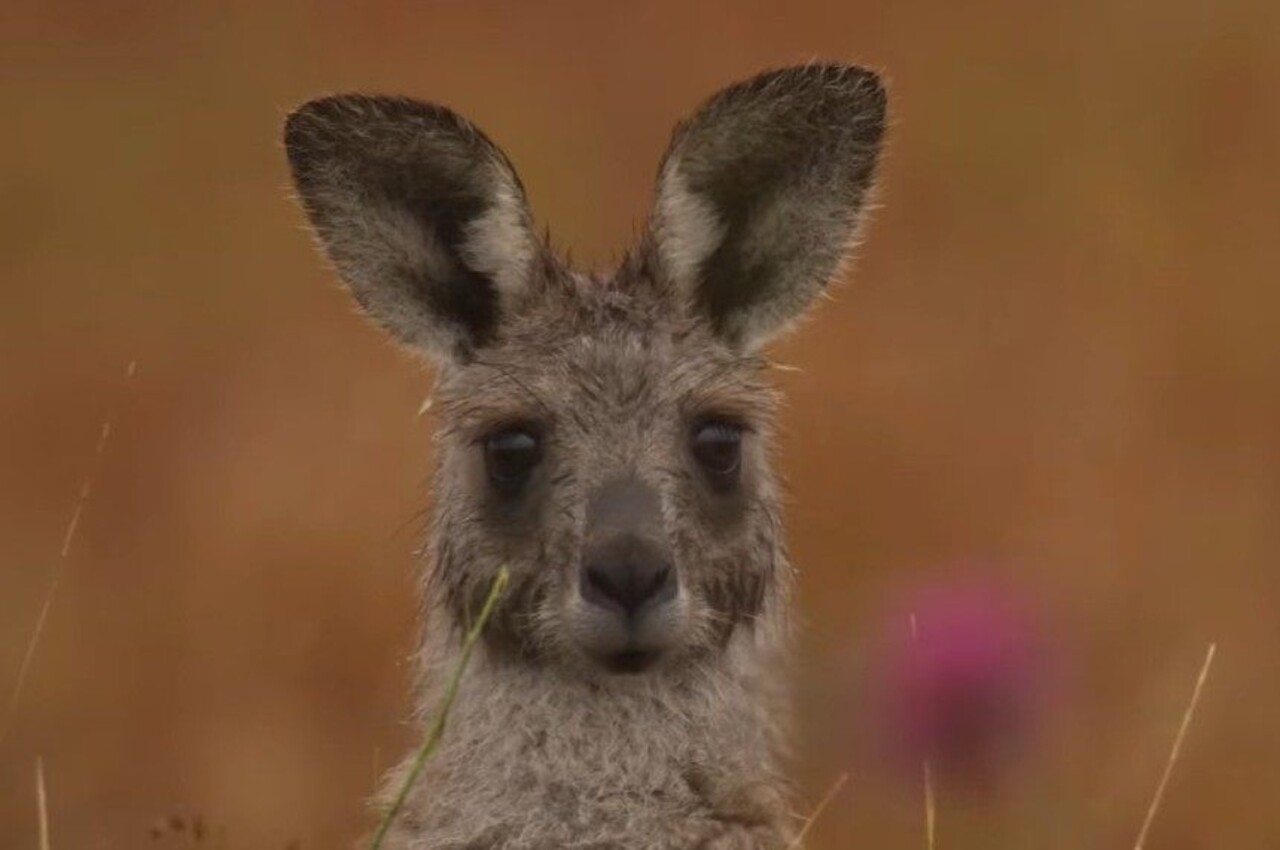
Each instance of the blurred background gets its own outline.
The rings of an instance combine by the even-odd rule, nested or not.
[[[1280,5],[1272,2],[916,2],[190,3],[9,0],[0,12],[0,729],[0,846],[36,847],[35,758],[44,758],[54,848],[126,848],[220,841],[225,848],[345,848],[372,825],[363,805],[377,775],[416,738],[407,725],[415,562],[431,462],[430,376],[360,320],[314,252],[290,197],[278,132],[286,109],[313,95],[350,88],[402,93],[452,104],[487,130],[517,163],[539,220],[581,265],[607,267],[642,224],[670,125],[716,88],[767,67],[819,58],[865,62],[888,73],[894,119],[879,211],[855,272],[813,321],[775,350],[786,407],[778,462],[790,481],[789,528],[802,583],[800,813],[851,773],[811,832],[816,848],[925,846],[921,774],[885,768],[877,744],[895,740],[894,713],[866,705],[904,613],[940,612],[939,645],[972,627],[991,667],[967,684],[997,717],[958,726],[963,751],[992,746],[972,728],[997,728],[1000,754],[963,758],[934,784],[939,848],[1132,847],[1210,641],[1219,653],[1149,842],[1157,848],[1280,847],[1280,289],[1276,288],[1280,130]],[[52,582],[59,582],[16,705],[10,700]],[[92,481],[65,558],[60,555],[84,482]]]

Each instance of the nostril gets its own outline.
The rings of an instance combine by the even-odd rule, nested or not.
[[[624,589],[617,585],[611,571],[598,564],[587,565],[585,573],[585,580],[583,588],[583,595],[591,601],[599,603],[620,602],[619,597],[625,595]]]
[[[654,572],[650,579],[644,594],[645,599],[649,599],[657,596],[666,584],[670,573],[670,568],[664,565]]]
[[[606,607],[620,607],[627,615],[632,615],[651,602],[670,600],[675,594],[674,572],[668,563],[643,559],[614,558],[589,562],[584,568],[581,591],[587,601]]]

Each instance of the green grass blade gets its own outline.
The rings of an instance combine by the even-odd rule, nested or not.
[[[436,748],[444,733],[447,718],[458,691],[461,679],[467,666],[474,646],[480,636],[509,580],[509,571],[504,567],[492,583],[489,593],[479,615],[464,638],[460,655],[434,717],[426,738],[418,753],[393,802],[381,821],[371,845],[371,850],[378,850],[403,806],[410,792]]]

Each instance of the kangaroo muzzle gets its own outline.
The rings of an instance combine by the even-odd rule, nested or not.
[[[585,648],[610,668],[630,673],[648,667],[675,641],[681,621],[679,576],[663,525],[660,494],[653,486],[632,476],[608,481],[597,488],[588,498],[582,553],[577,581],[582,629],[578,631]]]

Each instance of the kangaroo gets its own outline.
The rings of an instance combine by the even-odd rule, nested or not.
[[[815,64],[767,72],[718,92],[677,128],[659,168],[654,209],[639,241],[609,275],[573,270],[536,234],[521,182],[508,158],[476,127],[447,108],[406,98],[346,94],[309,101],[287,117],[283,140],[299,199],[325,253],[362,309],[400,342],[434,362],[438,421],[434,516],[426,556],[418,710],[429,714],[496,575],[505,567],[512,578],[477,647],[440,746],[408,798],[385,846],[415,850],[609,848],[788,848],[797,833],[785,772],[788,744],[787,650],[793,577],[780,522],[779,487],[768,459],[776,401],[761,346],[792,324],[840,273],[864,218],[885,126],[886,95],[876,73],[854,66]],[[389,804],[409,761],[390,773],[382,802]]]

